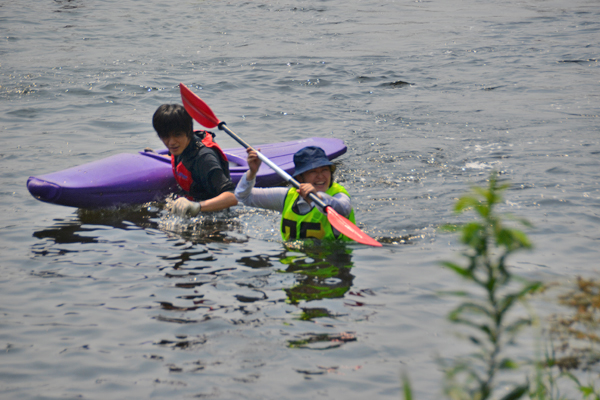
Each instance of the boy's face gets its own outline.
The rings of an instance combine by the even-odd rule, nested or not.
[[[161,138],[161,139],[172,155],[177,156],[181,154],[189,144],[191,140],[186,134],[185,132],[172,132],[169,136],[165,138]]]

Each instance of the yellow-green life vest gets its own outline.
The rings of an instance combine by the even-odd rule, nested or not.
[[[295,206],[300,197],[296,189],[292,187],[287,193],[282,214],[281,225],[282,240],[286,241],[299,239],[314,238],[324,240],[333,240],[338,239],[352,241],[343,234],[335,235],[326,215],[320,212],[317,207],[313,207],[307,214],[301,215],[296,212],[297,208]],[[350,197],[348,193],[344,187],[334,182],[331,186],[325,193],[332,196],[338,193],[343,193]],[[355,224],[354,210],[352,209],[348,219]]]

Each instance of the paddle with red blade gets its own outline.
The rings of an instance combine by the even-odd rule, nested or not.
[[[243,140],[236,134],[228,128],[225,122],[218,119],[207,104],[181,82],[180,88],[183,104],[187,112],[198,122],[205,127],[210,128],[218,127],[221,131],[222,129],[241,145],[247,149],[252,147]],[[324,210],[331,225],[338,231],[357,242],[368,245],[379,247],[381,244],[361,231],[356,225],[338,213],[331,207],[327,205],[314,193],[310,193],[308,197]],[[258,158],[271,168],[280,176],[297,189],[300,187],[300,183],[261,153],[257,152]]]

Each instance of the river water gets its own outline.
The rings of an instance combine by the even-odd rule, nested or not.
[[[452,213],[453,202],[474,184],[483,185],[493,168],[512,184],[502,208],[534,223],[528,233],[536,248],[511,259],[516,272],[528,278],[567,282],[579,275],[597,276],[600,233],[600,67],[600,5],[597,0],[300,1],[236,2],[190,0],[172,3],[153,1],[25,0],[16,2],[0,1],[0,350],[0,396],[4,399],[83,399],[182,398],[250,399],[357,398],[398,399],[401,391],[400,374],[408,370],[417,398],[439,398],[442,376],[434,358],[466,352],[470,347],[454,337],[445,317],[452,303],[435,295],[441,290],[461,288],[461,281],[439,266],[441,260],[461,260],[456,238],[437,231],[440,224],[461,220]],[[287,248],[278,237],[278,214],[241,207],[189,221],[172,217],[157,203],[114,210],[86,211],[39,202],[26,191],[26,179],[121,153],[162,147],[151,126],[151,115],[161,103],[180,102],[178,82],[186,83],[235,131],[252,145],[324,135],[344,139],[349,151],[337,160],[337,178],[351,193],[359,227],[385,244],[381,249],[355,244],[333,247]],[[223,132],[216,137],[222,147],[237,147]],[[550,300],[539,305],[540,315],[552,311]],[[531,354],[530,345],[519,344],[519,352]]]

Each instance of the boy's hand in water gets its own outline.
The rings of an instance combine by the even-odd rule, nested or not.
[[[171,212],[179,216],[187,216],[194,217],[198,215],[201,207],[199,202],[193,202],[189,200],[184,197],[180,197],[175,201],[171,207]]]

